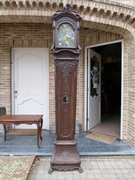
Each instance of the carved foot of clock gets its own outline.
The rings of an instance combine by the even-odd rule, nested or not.
[[[51,167],[50,168],[48,172],[50,174],[52,174],[53,171]]]
[[[80,174],[81,173],[83,172],[83,171],[81,167],[79,169]]]
[[[83,171],[80,165],[81,163],[78,152],[76,146],[76,144],[72,145],[69,145],[69,142],[68,145],[55,145],[54,151],[51,162],[50,161],[51,166],[49,172],[47,173],[51,174],[53,170],[53,169],[67,171],[67,170],[71,170],[78,169],[81,174]]]

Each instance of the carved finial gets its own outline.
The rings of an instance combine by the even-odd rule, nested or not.
[[[66,16],[71,15],[72,15],[77,19],[75,20],[81,21],[82,18],[79,16],[81,15],[79,15],[74,11],[70,8],[68,7],[64,7],[63,9],[59,10],[52,16],[51,17],[52,20],[57,19],[55,18],[61,17],[62,14],[66,13]]]

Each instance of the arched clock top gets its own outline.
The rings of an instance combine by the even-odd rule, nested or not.
[[[71,26],[71,27],[75,32],[76,28],[75,26],[72,22],[66,21],[61,21],[57,26],[56,28],[57,30],[64,24]]]
[[[62,9],[57,11],[51,18],[52,19],[53,33],[53,45],[51,49],[54,55],[54,51],[56,52],[57,51],[60,49],[74,49],[74,51],[78,51],[79,53],[78,49],[80,49],[78,45],[79,45],[79,28],[80,20],[82,19],[76,12],[71,9],[67,7],[66,7]],[[56,49],[54,50],[52,49]]]

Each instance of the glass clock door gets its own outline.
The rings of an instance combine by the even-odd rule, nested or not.
[[[60,47],[64,46],[65,47],[75,47],[75,32],[71,25],[69,24],[63,23],[65,24],[60,25],[58,29],[58,38],[57,36],[58,42],[58,46]]]

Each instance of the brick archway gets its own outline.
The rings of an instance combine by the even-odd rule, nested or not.
[[[133,33],[131,29],[131,27],[135,28],[135,20],[134,16],[135,14],[134,7],[124,4],[119,3],[118,1],[114,1],[110,0],[111,1],[101,0],[97,1],[79,0],[69,0],[68,2],[65,0],[60,1],[62,2],[51,1],[51,2],[47,0],[43,1],[44,0],[36,1],[26,0],[21,1],[15,0],[9,0],[5,1],[0,1],[1,10],[0,11],[1,12],[0,17],[0,21],[1,23],[16,22],[27,23],[25,22],[38,23],[51,23],[50,16],[56,12],[57,10],[67,6],[69,7],[71,6],[73,10],[80,14],[83,19],[82,24],[82,26],[86,26],[86,22],[91,22],[100,23],[112,26],[120,27],[124,29],[130,29],[130,32]]]
[[[51,24],[51,21],[50,16],[56,12],[57,10],[67,6],[69,7],[71,6],[73,10],[75,10],[83,19],[81,23],[81,27],[86,28],[110,32],[121,35],[124,39],[129,39],[127,40],[134,38],[135,30],[135,13],[133,5],[131,0],[131,6],[129,6],[127,2],[127,4],[123,4],[119,3],[122,1],[118,1],[110,0],[111,1],[103,0],[96,1],[80,0],[69,0],[68,2],[65,0],[60,1],[62,2],[51,1],[51,2],[47,0],[43,1],[44,0],[37,1],[25,0],[21,1],[15,0],[9,0],[5,1],[0,1],[1,10],[0,11],[0,23],[40,23]]]

